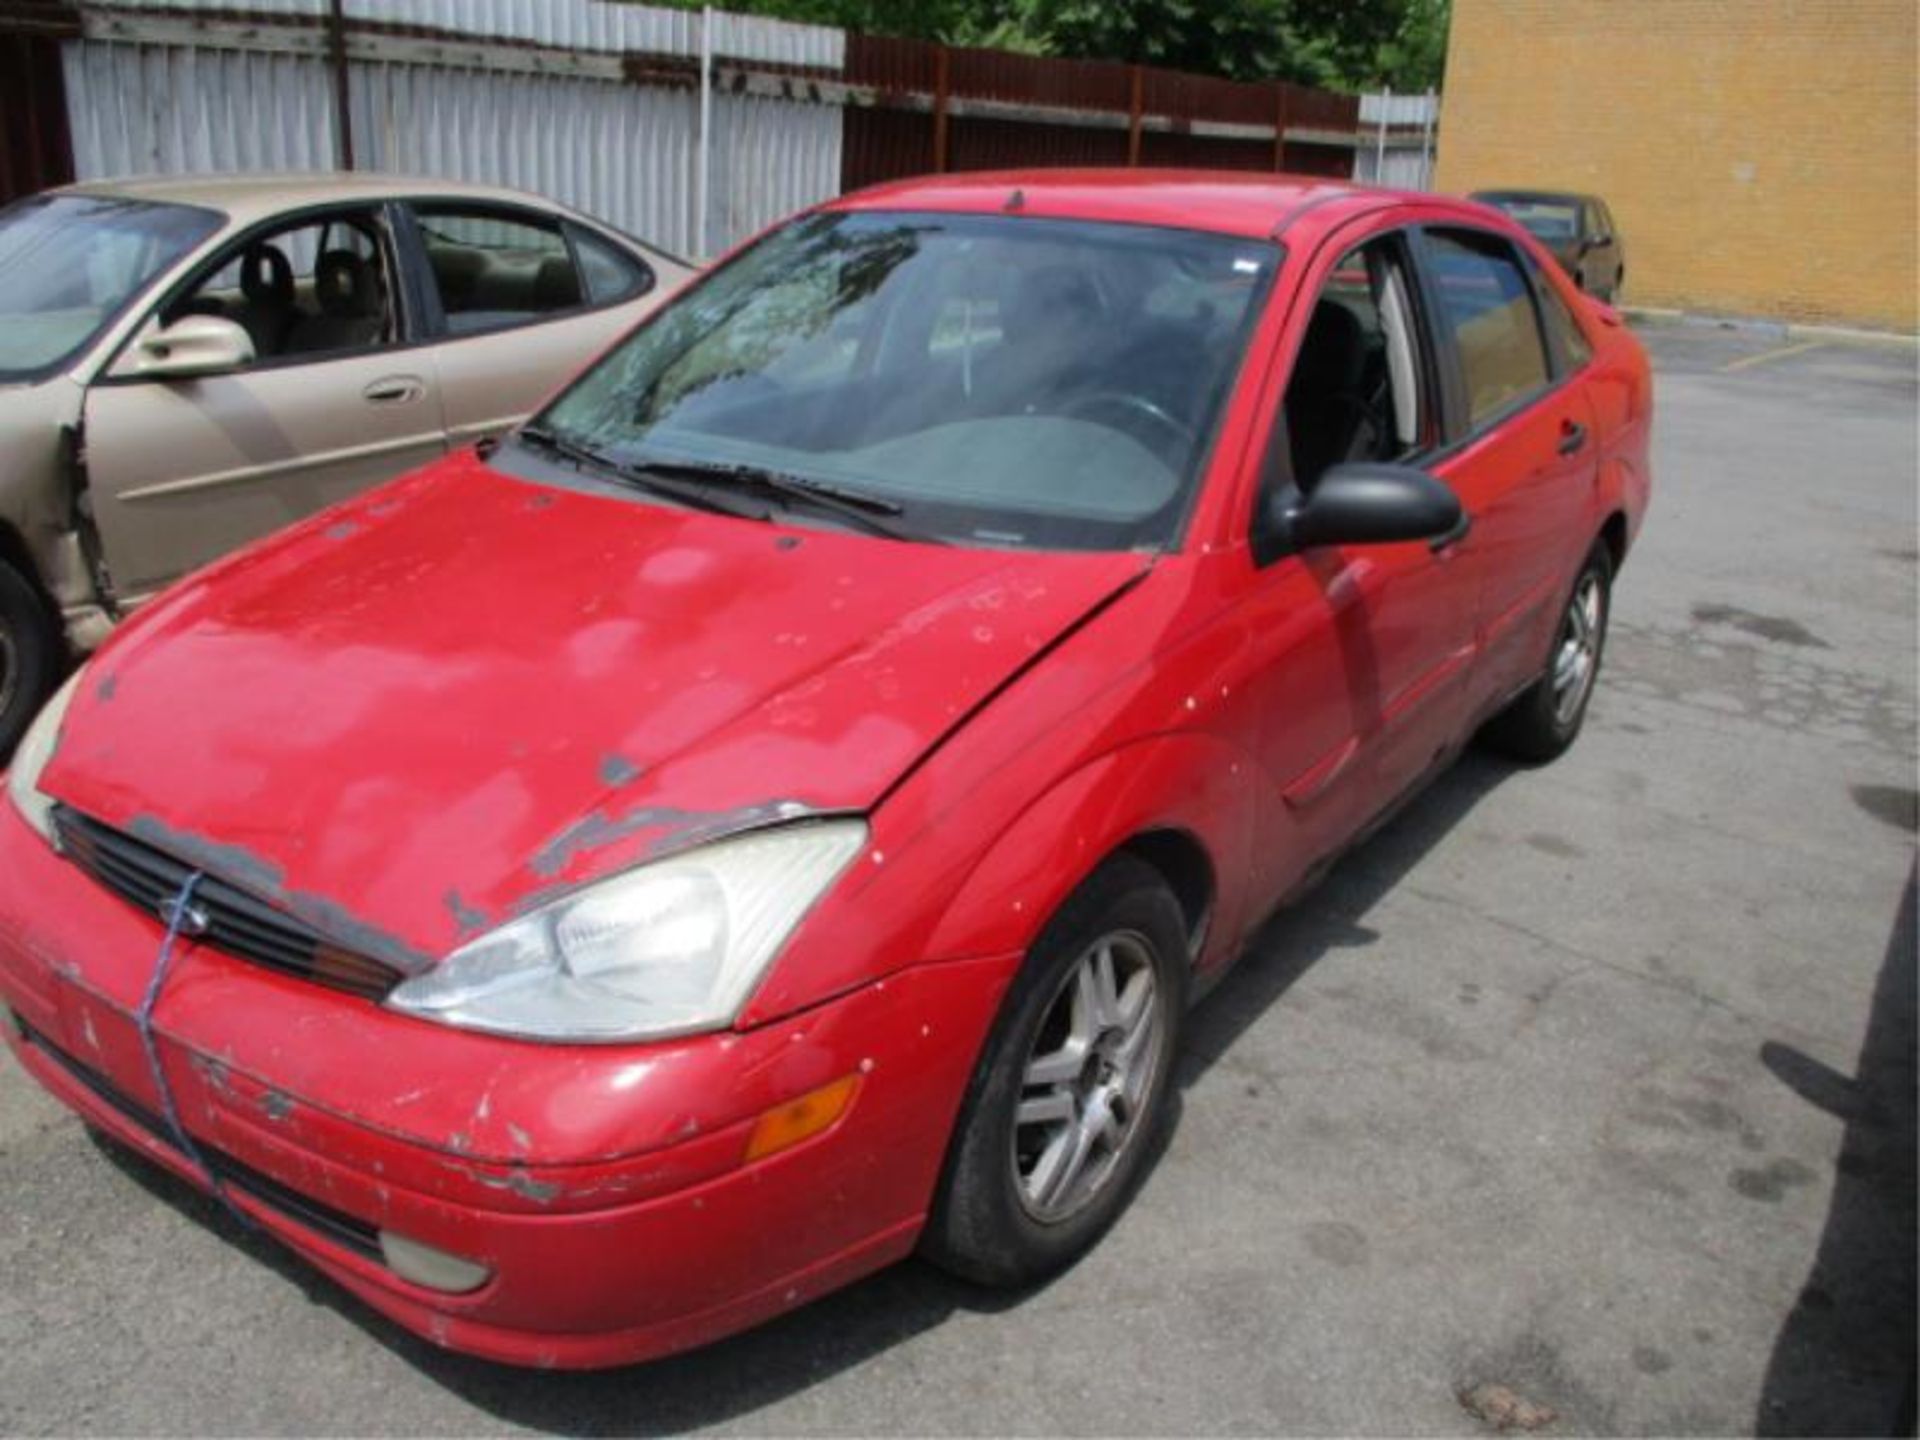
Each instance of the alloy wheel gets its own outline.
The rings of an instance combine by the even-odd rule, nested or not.
[[[1562,626],[1551,674],[1555,719],[1563,728],[1578,716],[1590,692],[1597,670],[1604,618],[1605,596],[1600,576],[1589,571],[1578,584]]]
[[[1149,941],[1136,932],[1123,930],[1097,939],[1069,970],[1047,1010],[1026,1063],[1015,1120],[1012,1161],[1016,1191],[1027,1214],[1044,1223],[1059,1223],[1081,1212],[1115,1174],[1121,1160],[1144,1132],[1145,1111],[1158,1064],[1166,1024]]]

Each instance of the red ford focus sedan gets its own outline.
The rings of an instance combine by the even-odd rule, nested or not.
[[[50,705],[17,755],[0,815],[0,996],[20,1063],[89,1123],[219,1197],[384,1313],[447,1346],[515,1363],[593,1367],[660,1355],[743,1328],[917,1250],[970,1278],[1019,1285],[1070,1263],[1125,1206],[1164,1110],[1184,1012],[1271,912],[1476,734],[1529,762],[1557,755],[1578,733],[1601,660],[1612,584],[1648,504],[1649,368],[1616,314],[1580,296],[1530,237],[1477,206],[1317,183],[1200,173],[1046,172],[928,179],[866,191],[799,216],[714,268],[498,445],[455,455],[204,570],[141,611]]]

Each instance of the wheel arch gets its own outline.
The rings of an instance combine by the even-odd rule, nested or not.
[[[1252,761],[1219,737],[1184,731],[1137,741],[1093,758],[1036,798],[991,842],[955,893],[931,937],[926,958],[1026,952],[1048,921],[1085,880],[1116,854],[1131,855],[1159,872],[1178,901],[1188,932],[1191,961],[1209,958],[1229,933],[1244,899],[1232,877],[1248,875],[1254,820]]]
[[[1628,519],[1624,510],[1616,509],[1603,521],[1598,538],[1607,546],[1613,571],[1616,575],[1623,565],[1630,543],[1630,533]]]
[[[11,521],[0,517],[0,564],[17,572],[29,587],[42,606],[44,622],[53,638],[60,639],[61,607],[50,591],[34,554],[23,535]]]
[[[1137,833],[1100,860],[1095,869],[1116,855],[1132,855],[1158,872],[1179,903],[1187,934],[1190,959],[1197,959],[1205,943],[1213,913],[1218,883],[1213,859],[1206,846],[1191,830],[1172,826],[1162,826]]]

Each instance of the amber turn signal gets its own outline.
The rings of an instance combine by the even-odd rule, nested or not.
[[[850,1074],[763,1113],[756,1122],[749,1136],[745,1152],[745,1161],[752,1162],[783,1151],[827,1129],[847,1111],[858,1087],[860,1075]]]

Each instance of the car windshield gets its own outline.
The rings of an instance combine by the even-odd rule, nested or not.
[[[887,507],[898,532],[968,544],[1076,549],[1162,548],[1176,540],[1222,404],[1281,254],[1276,244],[1182,230],[1001,216],[854,213],[810,216],[775,232],[672,304],[602,360],[537,421],[538,431],[615,464],[748,468]]]
[[[56,195],[26,199],[0,212],[0,381],[38,378],[81,350],[122,307],[155,277],[222,223],[215,213],[193,208],[102,196]]]
[[[1579,232],[1579,207],[1572,203],[1520,197],[1498,197],[1491,201],[1539,239],[1550,243],[1574,239]]]

